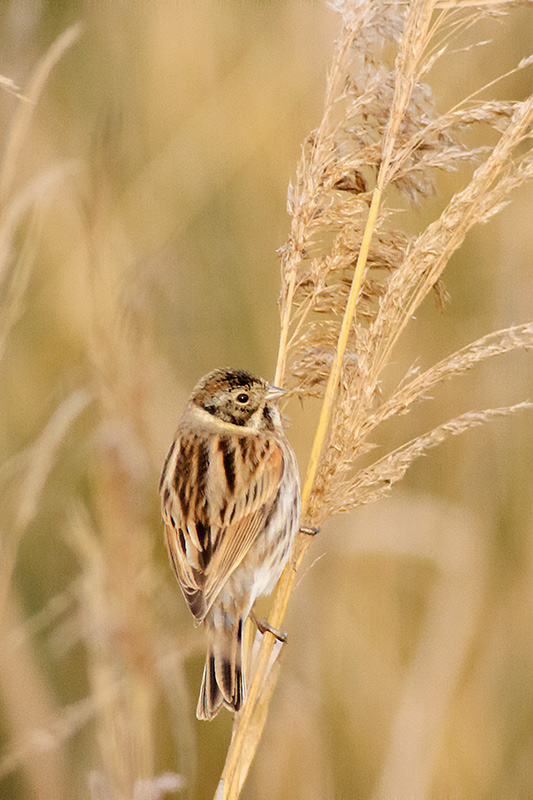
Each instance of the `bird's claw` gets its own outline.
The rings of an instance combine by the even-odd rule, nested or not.
[[[266,619],[260,620],[256,617],[255,613],[252,611],[250,615],[260,633],[264,635],[267,631],[268,632],[273,635],[278,641],[282,643],[286,643],[288,638],[287,633],[278,631],[277,629],[270,625]]]
[[[300,526],[299,531],[307,535],[313,536],[317,535],[320,531],[320,527],[316,527]]]

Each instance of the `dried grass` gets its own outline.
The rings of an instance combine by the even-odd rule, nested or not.
[[[156,774],[155,707],[162,695],[167,695],[167,705],[181,708],[186,701],[182,670],[186,649],[177,655],[175,643],[156,621],[156,608],[164,615],[165,595],[153,557],[153,543],[141,498],[147,493],[150,451],[145,414],[145,382],[149,380],[148,337],[136,330],[135,319],[105,259],[110,252],[109,201],[103,173],[91,176],[84,187],[85,260],[89,318],[84,345],[89,366],[84,385],[63,399],[35,442],[1,466],[0,488],[11,516],[3,518],[0,607],[1,638],[9,644],[3,655],[1,690],[6,699],[11,737],[0,759],[0,779],[20,769],[36,795],[52,800],[69,792],[65,744],[90,723],[95,726],[101,769],[86,777],[93,798],[158,798],[183,786],[183,779],[175,773]],[[41,223],[51,197],[67,176],[84,177],[79,165],[69,162],[52,166],[21,187],[17,186],[17,176],[35,107],[52,70],[81,34],[77,24],[61,35],[38,64],[10,128],[0,172],[0,202],[3,212],[0,227],[0,284],[4,311],[0,325],[0,357],[15,326],[25,312],[25,298],[35,262]],[[91,435],[86,444],[97,465],[92,474],[96,503],[90,514],[80,503],[73,504],[64,534],[66,543],[80,566],[81,579],[51,601],[48,608],[24,625],[13,617],[17,596],[7,597],[21,541],[40,509],[47,482],[73,425],[90,404],[93,417]],[[43,679],[32,648],[32,636],[51,625],[49,644],[59,657],[81,643],[87,652],[90,694],[59,709]],[[190,730],[183,726],[175,734],[184,755],[192,749]],[[17,253],[16,239],[23,222],[26,226],[24,245]],[[175,682],[170,686],[167,673],[171,667]],[[106,157],[105,142],[100,142],[101,156]],[[182,689],[175,690],[181,675]]]
[[[408,6],[385,2],[335,3],[345,22],[329,75],[322,121],[305,142],[294,185],[288,191],[291,237],[282,250],[281,332],[276,381],[299,397],[323,397],[320,419],[302,492],[303,523],[319,525],[328,517],[380,498],[404,475],[412,461],[451,436],[522,408],[532,408],[530,403],[463,414],[360,468],[356,460],[375,446],[367,437],[385,420],[408,411],[434,387],[494,355],[533,345],[533,327],[529,324],[491,333],[416,376],[409,372],[387,398],[381,397],[381,382],[395,346],[421,303],[433,289],[442,303],[446,296],[440,280],[446,265],[473,226],[485,222],[508,202],[513,191],[533,177],[533,157],[529,146],[533,109],[533,96],[521,102],[478,101],[472,96],[446,114],[439,114],[426,81],[436,61],[445,55],[452,36],[477,24],[484,12],[459,3],[443,7],[428,0],[416,0]],[[268,675],[273,639],[265,635],[246,706],[237,719],[217,797],[238,797],[260,738],[275,680]],[[465,161],[475,168],[469,183],[449,200],[441,215],[416,236],[399,229],[393,199],[399,195],[416,208],[435,193],[437,171],[452,170]],[[311,539],[302,533],[295,546],[292,562],[281,578],[269,622],[280,630],[296,574]],[[468,147],[461,131],[480,123],[499,135],[494,147]],[[393,66],[386,57],[391,45],[397,50]],[[509,6],[489,4],[491,15]],[[384,786],[394,786],[394,779],[388,771]],[[516,69],[530,65],[526,59]]]
[[[0,76],[0,85],[20,102],[7,136],[0,176],[0,357],[5,357],[17,324],[23,322],[51,198],[63,200],[65,181],[75,175],[75,198],[83,213],[71,228],[64,272],[78,281],[76,291],[56,299],[63,313],[73,297],[76,345],[63,398],[40,418],[48,421],[0,469],[0,490],[3,502],[0,623],[3,647],[0,689],[9,737],[0,757],[0,779],[18,775],[42,799],[90,793],[91,798],[156,798],[173,791],[197,797],[210,779],[201,748],[211,757],[219,719],[201,741],[193,724],[194,704],[186,671],[203,646],[183,614],[167,565],[160,564],[155,485],[160,456],[175,415],[176,388],[147,329],[145,274],[134,261],[133,220],[146,216],[143,242],[159,247],[176,229],[175,209],[164,208],[166,183],[190,149],[183,131],[139,170],[125,191],[109,177],[120,157],[121,135],[112,126],[100,125],[86,169],[77,161],[58,160],[20,181],[35,108],[51,71],[80,35],[78,26],[66,30],[40,62],[26,92]],[[448,56],[458,33],[475,42],[477,21],[512,8],[513,3],[393,3],[367,0],[336,3],[345,23],[329,75],[323,119],[306,140],[288,200],[292,233],[282,252],[281,334],[276,380],[298,398],[319,398],[324,406],[304,491],[305,521],[313,524],[384,495],[418,457],[450,437],[530,404],[465,413],[384,454],[377,448],[384,423],[411,411],[447,382],[494,356],[533,345],[533,324],[516,325],[484,336],[422,371],[412,368],[392,387],[388,370],[396,345],[424,298],[432,292],[442,308],[448,300],[441,273],[471,227],[490,218],[532,174],[529,134],[531,102],[482,99],[479,91],[443,114],[426,83],[436,62]],[[455,578],[463,562],[464,533],[460,514],[451,543],[450,569],[435,557],[438,580],[408,673],[377,790],[378,796],[390,796],[391,787],[405,787],[405,794],[429,795],[447,706],[473,633],[483,586],[470,579],[474,569],[468,562],[457,595]],[[237,720],[218,797],[237,797],[254,758],[282,663],[279,644],[258,636],[250,655],[254,677],[245,709]],[[53,523],[68,566],[58,590],[24,620],[14,575],[22,543],[45,564],[57,553],[58,541],[32,541],[59,470],[69,472],[54,500]],[[471,178],[426,229],[415,234],[404,223],[407,208],[415,210],[436,196],[440,173],[470,168]],[[256,53],[252,48],[213,95],[212,108],[201,107],[187,125],[191,141],[198,126],[207,129],[225,104],[238,104]],[[301,536],[291,565],[282,578],[269,621],[280,629],[296,575],[311,539]],[[176,228],[182,232],[208,200],[195,184],[207,175],[192,170]],[[248,173],[250,157],[262,144],[265,129],[221,160],[221,174]],[[85,680],[58,692],[50,678],[64,663],[82,665]],[[433,679],[442,691],[427,720],[416,717],[419,688],[429,698]],[[168,396],[168,419],[157,429],[153,387]],[[467,144],[471,129],[488,130],[487,143]],[[85,735],[82,757],[75,763],[70,746]],[[52,234],[61,240],[62,208]],[[420,749],[430,738],[432,752],[421,758]],[[179,281],[173,266],[162,279]],[[57,397],[56,371],[51,370],[53,397]],[[345,636],[345,623],[337,624],[335,636]],[[307,704],[305,720],[316,720]],[[322,761],[333,772],[324,747]],[[272,127],[285,124],[271,114]]]

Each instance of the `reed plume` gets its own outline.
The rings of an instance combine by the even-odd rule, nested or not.
[[[376,429],[386,420],[409,412],[432,388],[494,355],[533,345],[533,325],[525,324],[488,334],[421,373],[412,369],[384,395],[382,387],[394,348],[421,303],[432,292],[440,306],[448,299],[440,276],[472,226],[483,223],[509,201],[512,191],[533,177],[533,152],[528,148],[533,117],[533,96],[521,101],[480,100],[484,87],[444,113],[439,110],[427,81],[437,61],[447,57],[451,42],[463,31],[471,32],[485,15],[499,13],[505,4],[472,8],[466,3],[439,4],[430,0],[416,0],[411,4],[346,0],[333,4],[342,16],[343,26],[328,78],[323,118],[304,143],[294,183],[289,186],[290,237],[281,251],[281,330],[276,382],[297,397],[322,399],[321,414],[302,491],[303,525],[320,526],[327,518],[380,498],[403,476],[412,461],[449,437],[516,410],[531,407],[530,403],[464,413],[363,466],[360,460],[374,450]],[[266,634],[255,662],[255,673],[246,706],[238,716],[217,797],[237,798],[259,741],[279,668],[273,653],[274,639]],[[436,193],[438,172],[454,170],[468,164],[473,171],[465,186],[450,198],[440,215],[416,235],[401,228],[401,202],[414,210]],[[311,538],[302,532],[294,548],[292,561],[281,578],[269,619],[271,625],[280,630],[296,575]],[[464,132],[482,124],[499,136],[494,146],[468,146]],[[528,68],[531,60],[523,60],[516,69]]]

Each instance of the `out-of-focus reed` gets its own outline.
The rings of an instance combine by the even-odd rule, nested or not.
[[[2,147],[0,243],[1,587],[0,685],[3,741],[0,757],[0,795],[12,798],[213,796],[229,740],[229,715],[204,726],[193,719],[203,648],[201,634],[193,629],[166,562],[156,492],[159,469],[183,403],[196,377],[213,367],[231,363],[269,375],[277,346],[275,300],[280,287],[272,253],[285,238],[284,189],[308,130],[316,122],[338,17],[320,5],[137,4],[126,13],[118,4],[11,4],[2,11]],[[445,445],[445,451],[413,466],[390,500],[326,523],[296,587],[287,618],[290,644],[276,665],[284,668],[247,786],[250,796],[311,797],[408,795],[527,796],[533,786],[528,758],[532,650],[525,632],[532,603],[531,505],[527,503],[530,426],[517,419]],[[526,193],[475,238],[441,286],[429,269],[411,286],[399,278],[446,249],[433,222],[454,208],[463,227],[471,204],[497,200],[488,192],[459,205],[461,181],[473,175],[472,155],[497,163],[496,143],[517,108],[501,98],[454,109],[467,92],[512,69],[522,56],[527,10],[513,8],[502,26],[489,17],[469,29],[448,9],[453,58],[436,60],[429,75],[437,100],[418,89],[395,139],[388,173],[341,372],[341,389],[318,472],[325,503],[311,495],[316,521],[376,497],[398,477],[410,458],[448,429],[421,439],[419,433],[470,408],[499,407],[526,398],[530,363],[518,353],[484,367],[487,356],[527,345],[529,239],[530,199]],[[377,31],[392,38],[370,58],[363,45],[377,44],[369,17],[353,64],[348,47],[330,80],[329,99],[342,90],[317,132],[306,140],[290,197],[291,239],[283,249],[282,315],[287,335],[278,374],[302,402],[291,402],[291,436],[304,466],[318,404],[322,398],[379,168],[384,127],[394,90],[394,51],[402,6],[366,8],[387,17]],[[433,283],[437,304],[452,296],[441,315],[426,301],[394,342],[427,285]],[[495,35],[494,66],[468,45]],[[457,196],[453,207],[427,197],[436,168],[439,192]],[[524,144],[503,177],[512,184],[524,163]],[[523,97],[522,71],[508,78],[513,96]],[[479,115],[498,130],[475,133]],[[364,384],[354,414],[349,394]],[[413,404],[440,388],[434,402]],[[444,384],[479,363],[472,375]],[[456,159],[457,175],[440,173]],[[421,366],[400,383],[415,359]],[[293,303],[285,294],[294,274]],[[417,414],[397,417],[409,405]]]

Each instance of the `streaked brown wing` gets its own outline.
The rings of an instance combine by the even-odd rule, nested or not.
[[[167,459],[161,482],[163,513],[166,524],[166,540],[172,564],[184,595],[194,616],[199,620],[203,619],[225,582],[242,560],[262,528],[276,498],[284,467],[283,449],[274,438],[266,435],[231,437],[223,436],[201,437],[195,434],[182,434]]]

